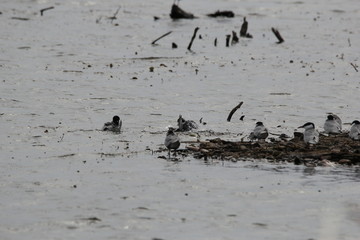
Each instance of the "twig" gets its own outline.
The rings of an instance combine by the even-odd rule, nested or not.
[[[120,5],[112,17],[109,17],[109,18],[111,21],[112,24],[113,20],[118,19],[116,17],[121,7]]]
[[[43,12],[49,10],[54,9],[54,7],[52,6],[50,7],[48,7],[40,10],[41,17],[42,15],[43,17]]]
[[[11,19],[17,20],[26,21],[31,20],[29,18],[17,17],[11,17]]]
[[[350,63],[351,67],[352,65],[353,67],[354,68],[356,72],[358,72],[357,65],[356,65],[352,63]]]
[[[276,43],[281,44],[283,41],[284,43],[284,40],[277,29],[273,28],[271,28],[272,32],[274,33],[278,40],[278,42]]]
[[[199,27],[196,27],[194,30],[194,32],[190,42],[187,49],[190,51],[191,51],[191,47],[194,40],[196,36],[197,32],[199,29]]]
[[[232,109],[228,116],[227,121],[230,122],[233,114],[242,106],[243,102],[241,101],[237,106]]]
[[[159,40],[168,35],[172,33],[172,31],[170,31],[165,34],[161,36],[152,42],[151,44],[154,44]]]

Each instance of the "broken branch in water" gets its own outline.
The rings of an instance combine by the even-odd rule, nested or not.
[[[161,36],[152,42],[151,44],[154,44],[159,40],[168,35],[172,33],[172,31],[170,31],[166,33]]]
[[[17,17],[11,17],[11,19],[17,20],[26,21],[31,20],[29,18]]]
[[[273,28],[271,28],[272,31],[277,38],[278,40],[278,42],[276,43],[281,44],[283,41],[284,43],[284,40],[277,29]]]
[[[116,17],[121,7],[120,5],[116,11],[113,16],[108,18],[109,19],[111,20],[111,23],[114,22],[112,21],[118,19]]]
[[[227,121],[230,122],[233,115],[241,106],[242,106],[243,102],[242,100],[239,104],[232,109],[228,116]]]
[[[43,16],[43,12],[49,10],[54,9],[54,7],[52,6],[50,7],[48,7],[40,10],[40,15]]]
[[[197,32],[199,29],[199,27],[196,27],[194,30],[194,32],[190,42],[187,49],[190,51],[191,51],[191,47],[194,40],[196,36]]]
[[[357,65],[356,65],[352,63],[349,64],[354,68],[356,72],[358,72]]]
[[[187,19],[191,19],[195,18],[194,15],[183,10],[175,4],[173,4],[171,10],[170,17],[173,19],[179,19],[183,18]]]

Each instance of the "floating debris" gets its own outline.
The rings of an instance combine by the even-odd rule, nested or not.
[[[273,28],[271,28],[272,31],[277,38],[278,40],[277,44],[280,44],[284,42],[284,40],[277,29]]]
[[[189,13],[181,9],[178,5],[174,4],[173,3],[171,10],[170,17],[173,19],[182,19],[180,18],[187,19],[192,19],[196,17],[191,13]]]
[[[231,11],[218,11],[220,10],[216,11],[215,13],[207,14],[208,17],[212,17],[214,18],[219,17],[223,17],[232,18],[236,15]]]

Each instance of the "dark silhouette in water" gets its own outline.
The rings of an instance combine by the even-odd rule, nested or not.
[[[120,120],[119,116],[115,115],[117,116],[114,116],[112,122],[106,122],[103,127],[102,130],[105,131],[120,132],[121,130],[122,125],[122,121]]]
[[[179,117],[177,121],[178,123],[178,129],[176,131],[184,132],[187,131],[191,131],[193,129],[197,129],[198,127],[198,125],[192,120],[186,120],[181,116],[183,115],[179,115]]]

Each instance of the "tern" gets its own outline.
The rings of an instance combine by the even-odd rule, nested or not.
[[[314,123],[310,122],[308,122],[298,128],[303,128],[305,129],[304,134],[304,141],[305,143],[314,144],[318,143],[319,139],[319,134],[315,128],[315,127]]]
[[[325,133],[330,134],[336,134],[341,133],[342,128],[341,123],[342,125],[341,119],[337,116],[333,114],[329,114],[331,115],[328,115],[326,120],[324,124],[324,127]]]
[[[352,123],[352,125],[349,133],[349,137],[354,140],[360,140],[360,122],[358,120],[354,120]]]
[[[253,131],[254,132],[251,132],[249,136],[250,140],[265,140],[268,136],[268,131],[266,127],[264,126],[262,122],[257,122],[255,127]]]

